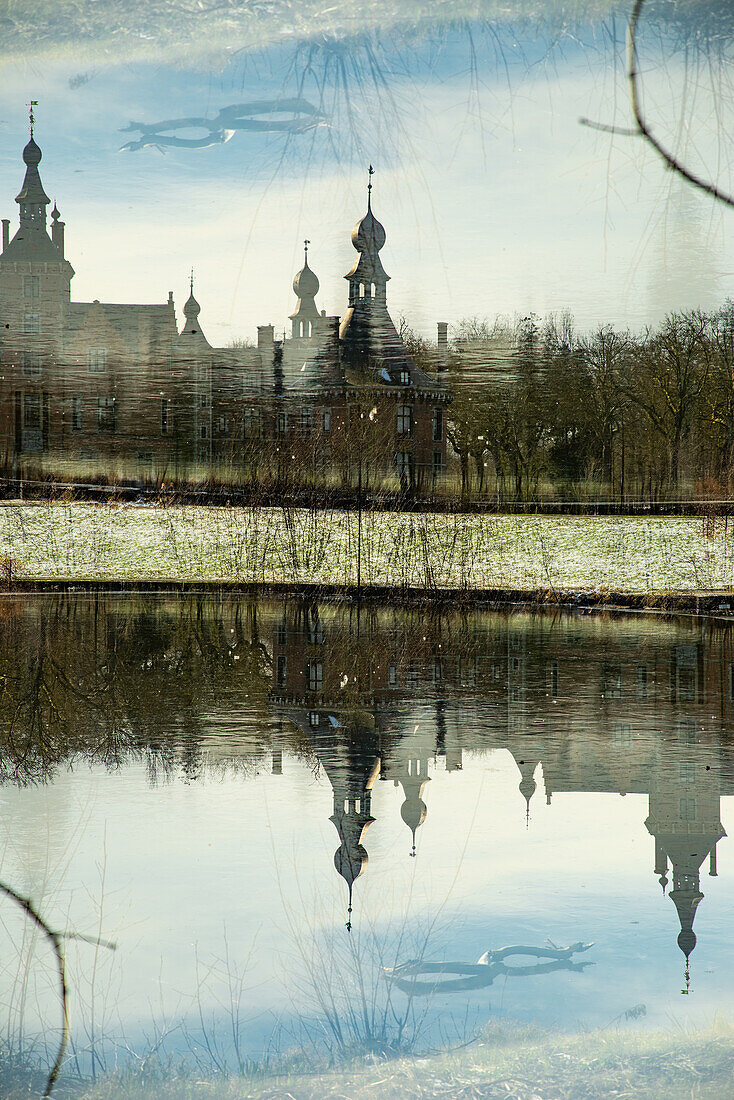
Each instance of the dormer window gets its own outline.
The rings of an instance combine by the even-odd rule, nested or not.
[[[410,371],[404,368],[400,370],[399,381],[401,385],[411,385]]]

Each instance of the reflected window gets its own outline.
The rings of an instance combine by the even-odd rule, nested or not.
[[[696,770],[695,765],[690,761],[682,761],[679,766],[679,776],[682,783],[689,785],[694,783]]]
[[[312,727],[318,727],[320,724],[320,716],[319,712],[314,711],[310,711],[308,716],[309,720],[309,725]]]
[[[308,431],[312,429],[313,421],[312,408],[305,406],[299,410],[299,424],[301,431]]]
[[[107,366],[107,349],[99,347],[97,348],[89,348],[87,351],[87,370],[92,373],[101,373],[105,371]]]
[[[331,409],[325,409],[322,413],[322,427],[324,432],[331,432]]]
[[[161,418],[160,431],[162,435],[168,434],[169,428],[169,410],[170,404],[169,399],[163,398],[161,400]]]
[[[23,328],[23,333],[26,335],[38,335],[40,331],[40,315],[37,313],[24,313]]]
[[[285,646],[287,641],[287,625],[284,623],[280,623],[276,628],[276,641],[278,645]]]
[[[396,665],[389,665],[388,670],[388,685],[391,687],[396,687],[398,684],[398,674]]]
[[[280,687],[284,687],[286,682],[287,662],[286,655],[277,655],[276,662],[276,685]]]
[[[83,398],[79,395],[74,395],[71,399],[71,425],[72,431],[81,431],[83,427]]]
[[[42,362],[40,352],[24,351],[22,358],[22,368],[24,376],[29,377],[37,377],[41,375],[42,371]]]
[[[399,377],[399,381],[401,385],[410,385],[411,380],[410,373],[409,369],[401,369]]]
[[[551,698],[557,698],[558,694],[559,674],[559,666],[557,661],[552,661],[547,668],[547,684]]]
[[[40,430],[41,426],[41,399],[39,394],[25,394],[23,402],[23,429],[33,431]]]
[[[729,700],[734,702],[734,665],[730,664],[728,668],[728,680]]]
[[[323,666],[321,661],[309,661],[307,664],[307,670],[308,690],[315,692],[321,691],[323,686]]]
[[[695,820],[696,814],[696,802],[695,798],[680,798],[680,819],[684,821],[690,821]]]
[[[261,437],[262,426],[260,409],[246,409],[244,413],[243,422],[243,439],[248,440],[255,440]]]
[[[696,669],[690,668],[679,668],[677,672],[677,691],[678,699],[683,702],[690,701],[694,701],[696,696]]]
[[[622,690],[622,670],[621,665],[604,665],[602,672],[602,693],[605,698],[612,698],[616,699],[621,698]]]
[[[103,396],[99,395],[97,399],[97,429],[99,432],[112,433],[116,432],[116,402],[114,396]]]
[[[647,666],[642,665],[638,665],[636,671],[636,679],[637,697],[640,698],[646,697],[648,692],[648,673]]]
[[[277,414],[275,426],[277,434],[282,435],[286,434],[288,427],[288,417],[286,412],[280,412]]]
[[[25,275],[23,281],[23,289],[24,297],[27,298],[38,299],[40,296],[40,276],[36,275]]]

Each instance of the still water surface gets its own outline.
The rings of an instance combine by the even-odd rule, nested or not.
[[[160,1041],[170,1052],[228,1067],[300,1046],[337,1050],[361,1042],[425,1049],[470,1038],[475,1029],[497,1018],[564,1028],[700,1026],[734,1016],[730,927],[734,887],[727,851],[734,779],[732,627],[705,620],[485,611],[450,613],[190,597],[5,598],[0,609],[1,852],[3,881],[31,897],[52,927],[115,942],[117,951],[76,939],[68,941],[73,1070],[103,1069]],[[0,993],[5,1043],[20,1051],[53,1039],[58,1012],[50,954],[7,900],[2,902]],[[549,957],[513,956],[465,971],[486,952],[515,945],[551,951]],[[507,973],[515,966],[540,968],[539,973]]]

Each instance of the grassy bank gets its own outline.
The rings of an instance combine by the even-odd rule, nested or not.
[[[17,580],[224,582],[228,583],[350,586],[358,582],[397,590],[407,588],[478,590],[500,588],[527,591],[627,592],[653,596],[668,592],[722,591],[734,584],[734,537],[723,524],[689,517],[630,518],[626,517],[488,516],[367,512],[359,522],[356,513],[334,510],[183,507],[175,508],[67,503],[11,504],[0,506],[0,581],[7,587]]]
[[[112,1075],[74,1093],[75,1100],[299,1100],[353,1100],[377,1096],[384,1100],[432,1100],[436,1098],[501,1100],[598,1100],[615,1097],[642,1100],[679,1100],[694,1097],[704,1100],[730,1097],[734,1068],[734,1030],[724,1027],[696,1033],[640,1034],[606,1031],[574,1036],[498,1025],[478,1041],[454,1052],[427,1057],[361,1062],[320,1073],[299,1072],[230,1079],[206,1079],[199,1073],[175,1073],[160,1068]]]

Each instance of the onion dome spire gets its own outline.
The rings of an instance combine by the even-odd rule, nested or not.
[[[194,273],[192,268],[190,274],[190,295],[183,308],[184,314],[188,322],[194,323],[198,318],[201,308],[194,296]]]
[[[309,266],[308,261],[308,249],[310,242],[307,238],[304,242],[304,264],[301,270],[295,275],[292,286],[298,299],[295,312],[290,315],[293,337],[308,337],[313,335],[320,315],[315,302],[315,296],[319,290],[320,284],[318,278]]]

